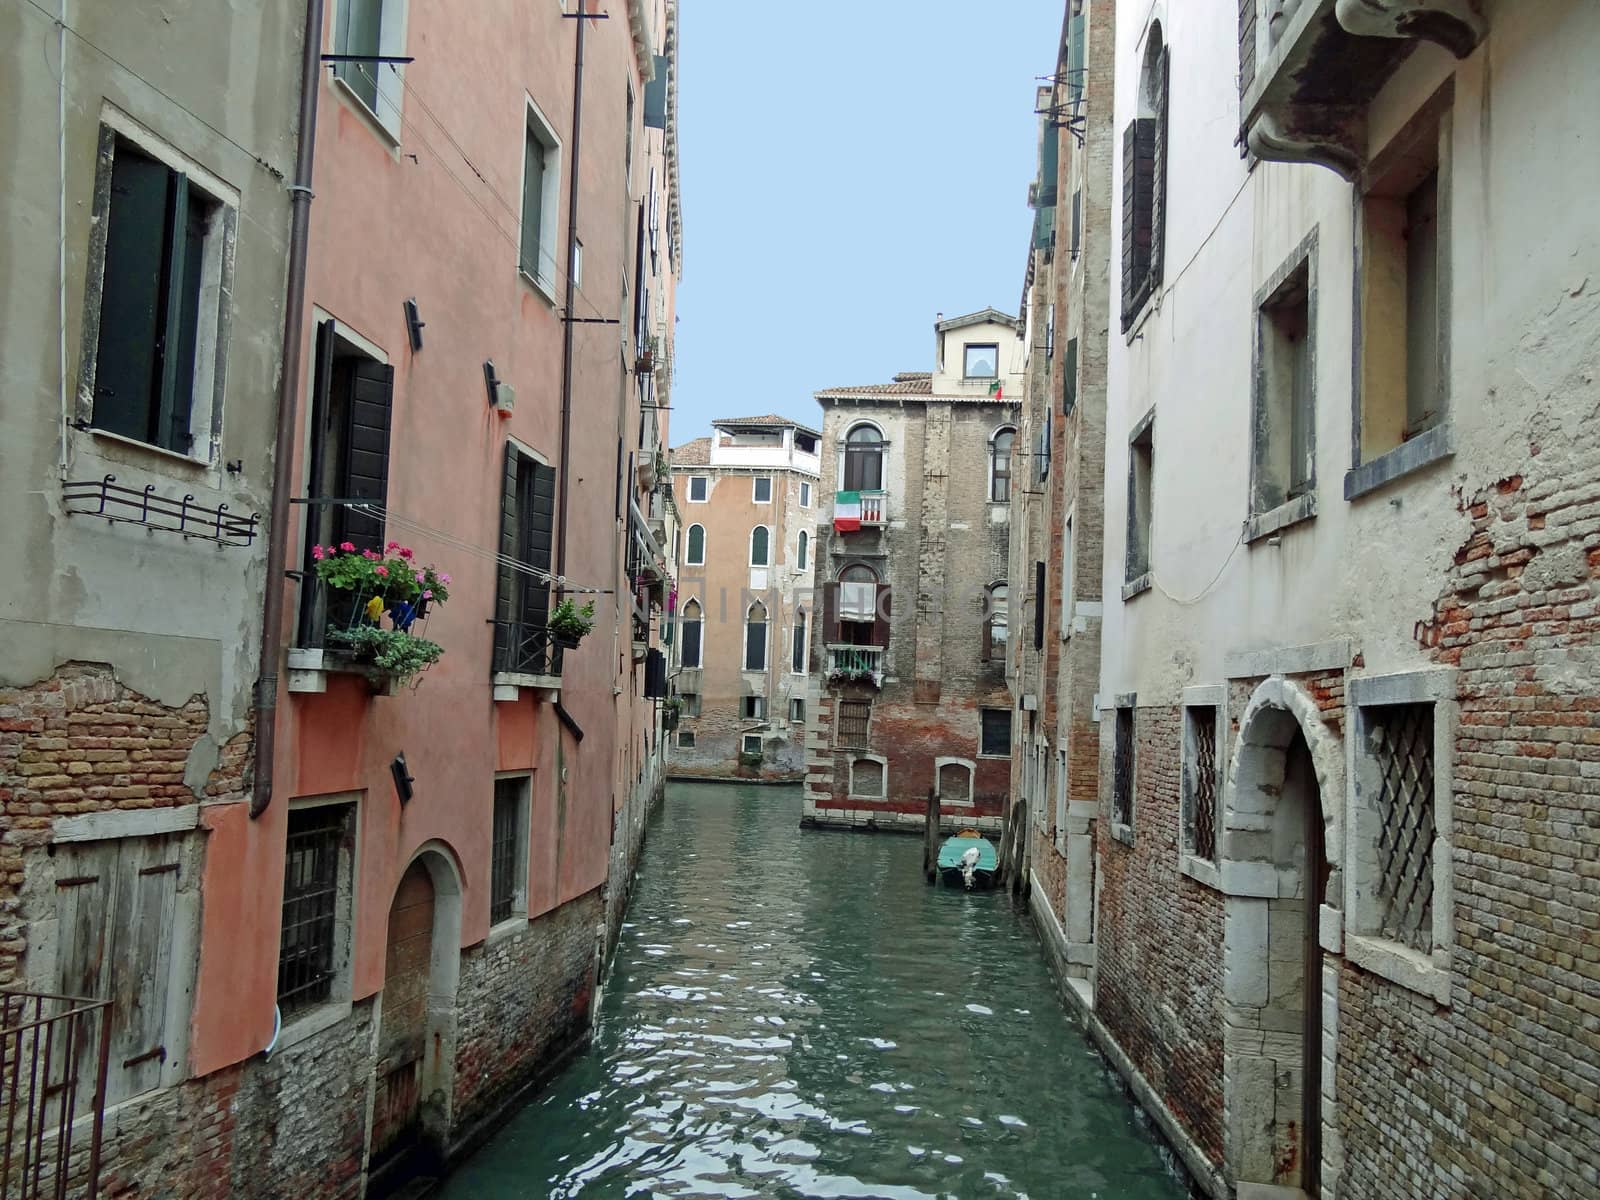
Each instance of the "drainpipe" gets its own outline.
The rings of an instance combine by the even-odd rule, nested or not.
[[[294,181],[289,187],[291,198],[291,223],[270,518],[262,637],[254,704],[255,727],[254,772],[250,809],[252,819],[261,816],[270,804],[273,788],[279,663],[282,653],[289,514],[300,380],[307,255],[323,22],[323,0],[307,0],[302,63],[298,142]]]
[[[564,577],[566,564],[571,415],[573,372],[574,309],[576,290],[573,274],[578,232],[581,126],[585,35],[589,16],[586,11],[587,0],[580,0],[577,17],[569,187],[568,228],[562,362],[558,508],[557,515],[559,534],[556,550],[556,574],[558,579]]]

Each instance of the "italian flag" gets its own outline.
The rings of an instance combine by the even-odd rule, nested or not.
[[[1003,387],[1001,381],[997,380],[990,384],[988,390],[990,396],[998,400],[1003,399]]]
[[[837,491],[836,496],[833,525],[836,532],[845,532],[858,531],[861,527],[861,495],[859,491]]]

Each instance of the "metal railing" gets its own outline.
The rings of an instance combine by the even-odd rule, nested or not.
[[[111,1033],[110,1002],[54,994],[0,990],[0,1111],[4,1120],[3,1146],[0,1150],[0,1196],[7,1200],[61,1200],[71,1193],[95,1200],[98,1190],[107,1066]],[[73,1161],[73,1146],[76,1121],[93,1114],[86,1160]]]
[[[884,653],[884,647],[834,644],[828,646],[830,674],[858,676],[870,674],[876,677],[881,676]]]
[[[498,673],[522,674],[539,676],[558,677],[562,674],[564,648],[556,643],[550,631],[545,625],[521,621],[494,622],[495,647],[494,670]]]

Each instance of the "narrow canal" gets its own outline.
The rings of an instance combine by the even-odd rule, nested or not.
[[[1005,1197],[1173,1200],[1186,1192],[1059,1001],[1032,929],[1001,897],[927,887],[921,880],[919,839],[800,831],[798,789],[675,784],[652,821],[636,890],[604,996],[595,1046],[447,1180],[441,1194],[454,1200],[584,1196],[845,1197]]]

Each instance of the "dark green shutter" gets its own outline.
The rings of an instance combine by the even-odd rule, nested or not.
[[[1169,144],[1168,105],[1170,49],[1163,49],[1160,66],[1156,127],[1152,132],[1151,156],[1152,160],[1150,209],[1151,233],[1149,259],[1149,277],[1152,287],[1160,287],[1163,277],[1164,239],[1166,207],[1168,148]]]
[[[1042,649],[1044,644],[1045,609],[1046,605],[1046,564],[1040,560],[1035,562],[1034,597],[1034,649]]]
[[[1151,289],[1151,252],[1153,236],[1152,204],[1155,172],[1156,119],[1138,117],[1125,128],[1123,147],[1122,327],[1125,333],[1131,326]]]
[[[644,114],[643,123],[646,128],[664,129],[666,125],[668,70],[668,60],[666,56],[654,56],[654,78],[646,84],[644,95]]]
[[[393,369],[389,365],[368,359],[359,359],[352,366],[343,476],[343,498],[368,502],[381,510],[386,504],[392,413]],[[349,508],[344,508],[343,536],[360,548],[383,549],[384,518]]]
[[[153,419],[160,378],[158,348],[164,314],[162,292],[165,252],[162,234],[165,225],[170,171],[119,141],[114,148],[95,373],[93,423],[97,428],[146,442],[154,439]]]
[[[525,577],[521,619],[531,630],[547,627],[550,604],[550,586],[548,578],[552,567],[556,469],[536,461],[531,461],[531,501],[525,510],[526,542],[525,561],[541,574],[535,577]]]
[[[512,626],[516,588],[516,574],[510,563],[518,558],[519,452],[509,440],[504,445],[500,525],[500,533],[497,549],[496,596],[494,614],[494,670],[511,670]]]
[[[1063,406],[1064,415],[1070,414],[1076,402],[1077,380],[1078,338],[1068,339],[1065,356],[1062,366]]]

